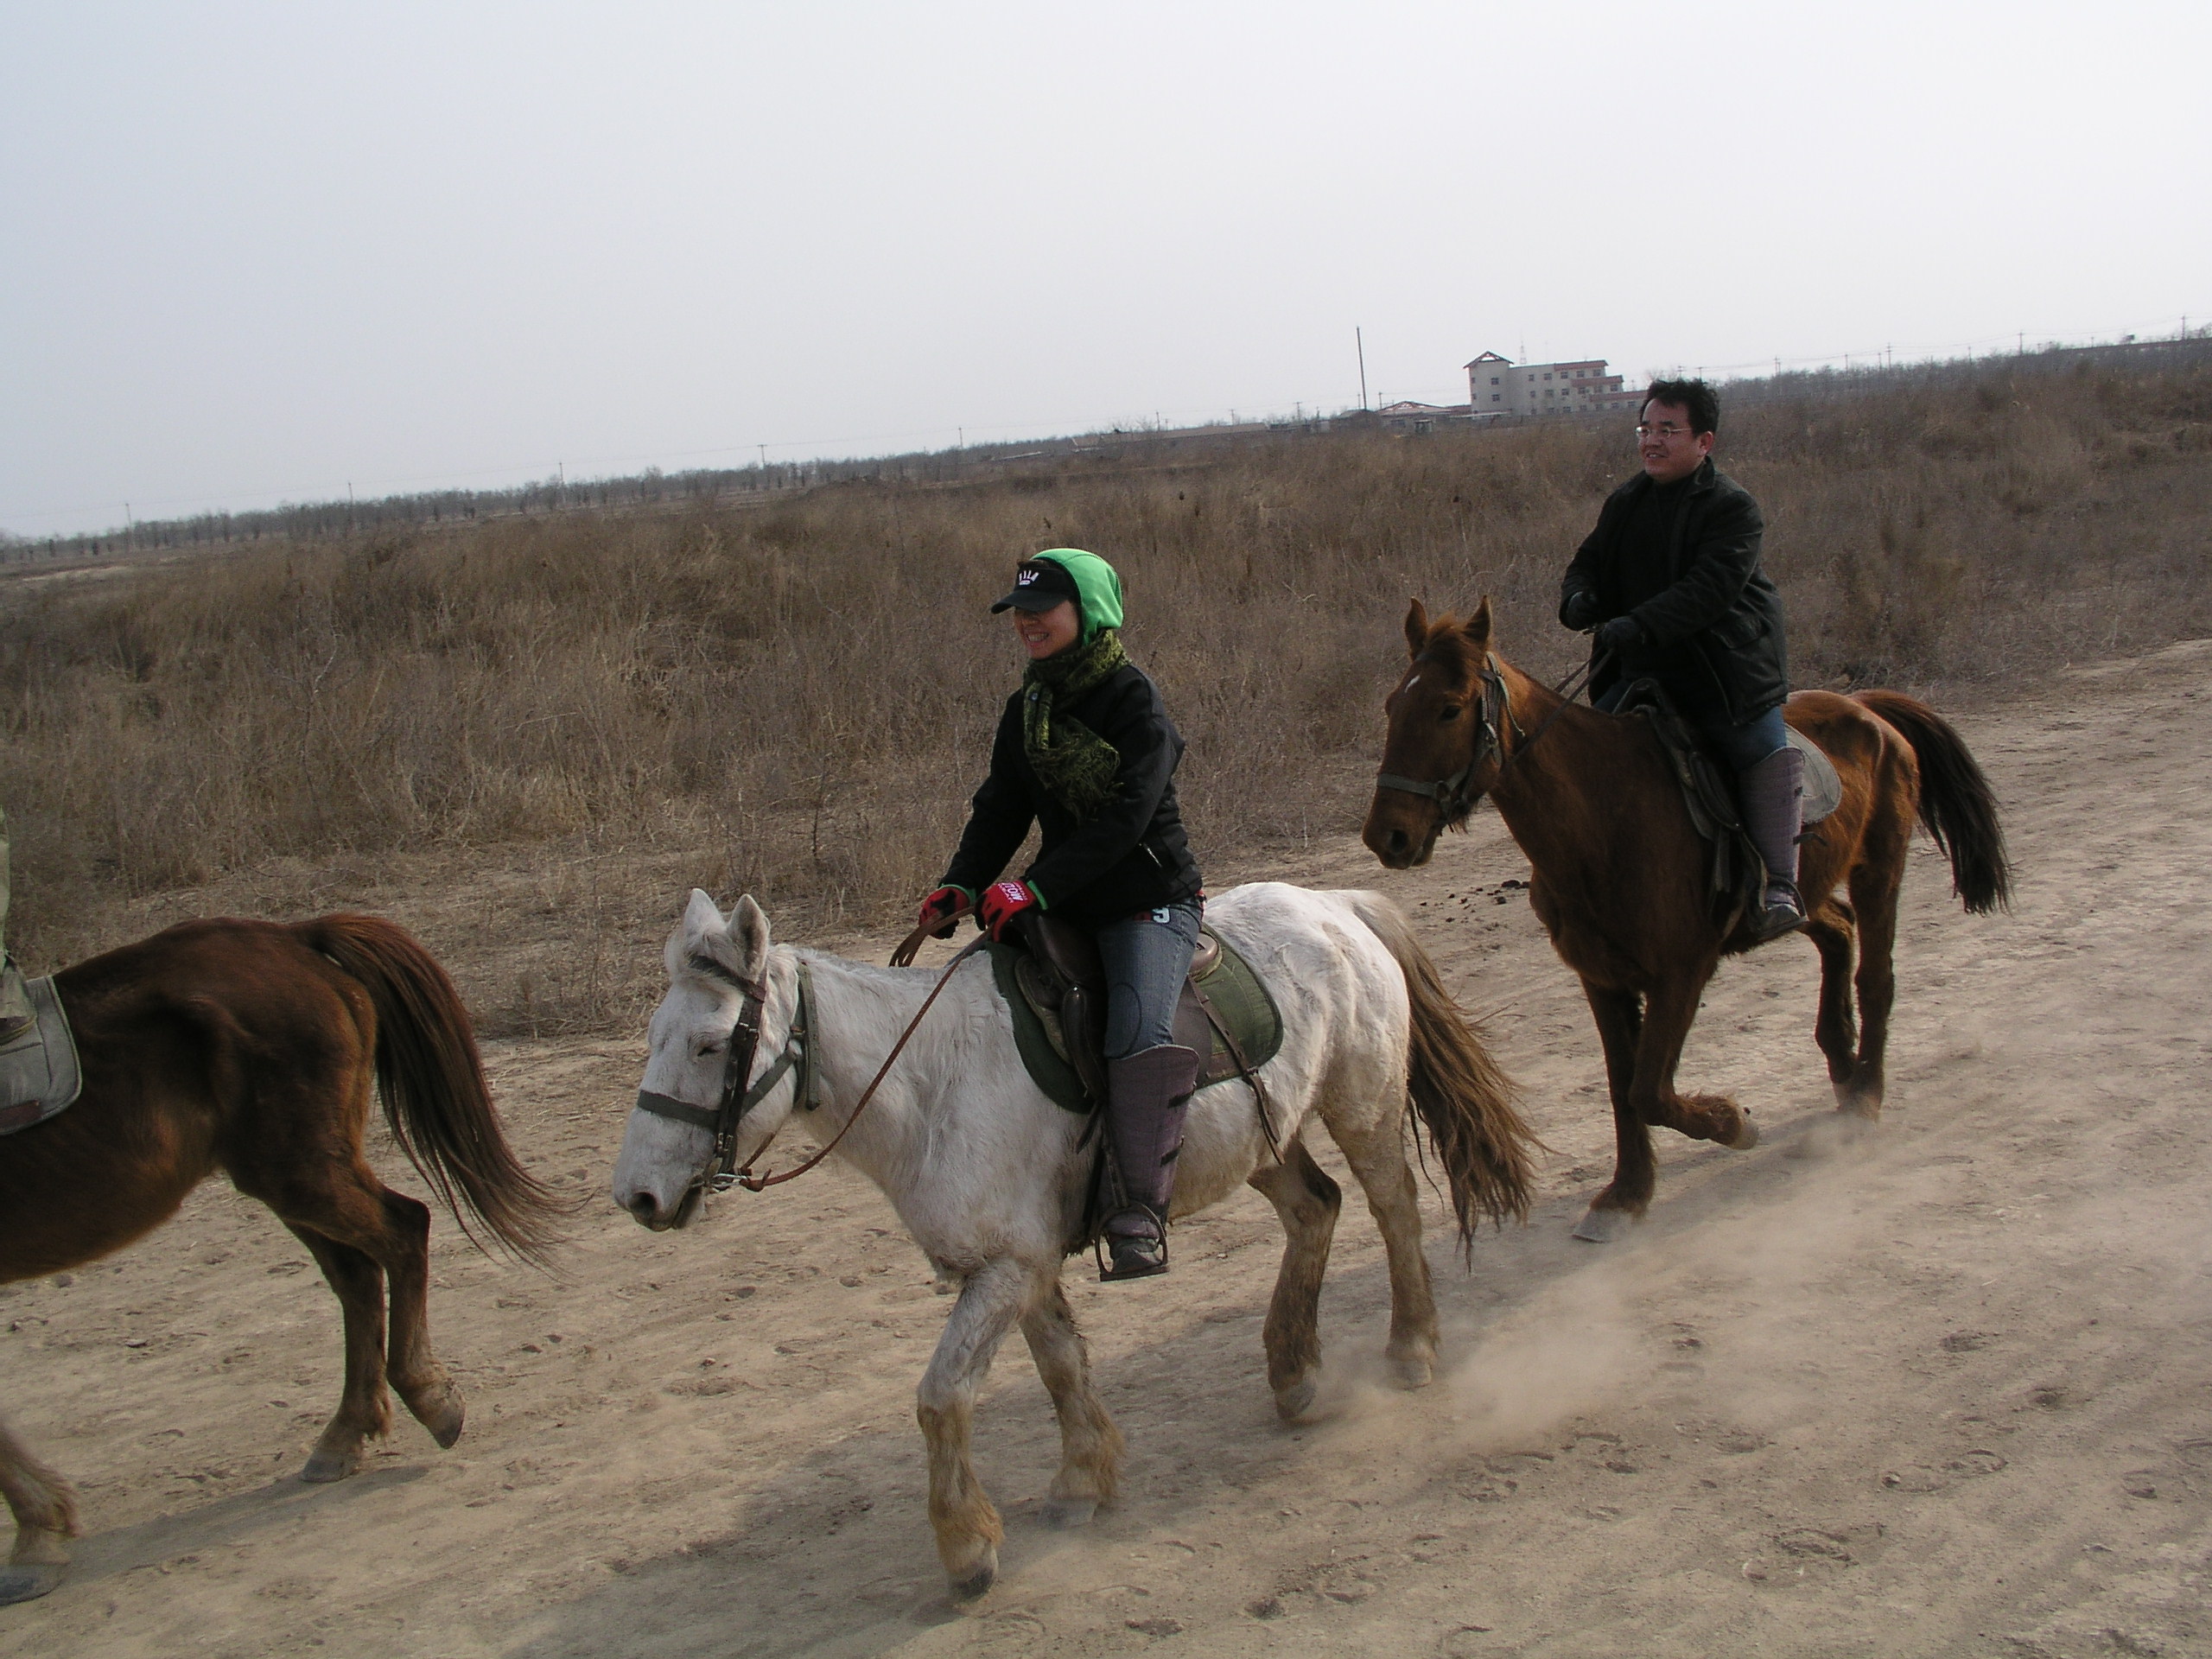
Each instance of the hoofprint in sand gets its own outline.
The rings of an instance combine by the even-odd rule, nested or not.
[[[2011,915],[1961,923],[1938,856],[1923,844],[1905,884],[1889,1097],[1880,1135],[1849,1157],[1791,1156],[1833,1103],[1807,1014],[1818,972],[1810,945],[1771,948],[1721,970],[1692,1037],[1683,1075],[1753,1104],[1769,1142],[1748,1155],[1675,1143],[1648,1223],[1599,1250],[1567,1236],[1611,1165],[1603,1076],[1580,997],[1518,895],[1526,870],[1490,815],[1419,873],[1381,877],[1349,833],[1274,874],[1315,886],[1379,886],[1405,905],[1455,991],[1479,1012],[1553,1154],[1532,1225],[1480,1241],[1470,1276],[1432,1249],[1446,1338],[1438,1384],[1402,1394],[1380,1365],[1389,1300],[1380,1243],[1356,1210],[1340,1227],[1324,1301],[1326,1423],[1279,1425],[1256,1338],[1282,1235],[1262,1198],[1244,1195],[1179,1229],[1174,1273],[1128,1286],[1066,1280],[1106,1399],[1131,1442],[1120,1503],[1076,1535],[1042,1524],[1059,1437],[1030,1363],[1007,1353],[978,1403],[977,1465],[1007,1515],[1000,1586],[969,1609],[947,1602],[925,1515],[912,1386],[947,1308],[881,1199],[850,1172],[719,1202],[690,1237],[649,1237],[612,1207],[592,1217],[558,1284],[477,1259],[449,1229],[433,1235],[442,1345],[474,1407],[467,1437],[444,1454],[408,1425],[351,1481],[311,1489],[292,1477],[336,1386],[335,1309],[302,1251],[255,1205],[205,1188],[152,1249],[0,1294],[0,1403],[79,1484],[90,1533],[54,1595],[0,1612],[0,1656],[219,1654],[498,1655],[1114,1652],[1170,1641],[1185,1654],[2183,1654],[2212,1647],[2212,1332],[2204,1126],[2212,899],[2212,644],[2062,675],[2050,696],[1957,716],[2003,801],[2020,885]],[[502,1110],[540,1173],[580,1193],[602,1182],[643,1052],[639,1040],[488,1045]]]

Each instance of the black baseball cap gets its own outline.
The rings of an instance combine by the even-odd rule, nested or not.
[[[1014,589],[990,607],[994,614],[1014,607],[1032,613],[1051,610],[1064,601],[1075,601],[1080,606],[1080,594],[1073,577],[1060,563],[1052,560],[1025,560],[1019,565]]]

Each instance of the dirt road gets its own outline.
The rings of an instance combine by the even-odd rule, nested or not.
[[[1296,1431],[1274,1421],[1257,1331],[1281,1235],[1251,1193],[1180,1230],[1175,1274],[1129,1287],[1068,1281],[1132,1453],[1122,1505],[1079,1533],[1046,1530],[1037,1512],[1058,1452],[1050,1409],[1020,1344],[1005,1350],[979,1419],[982,1471],[1008,1517],[1001,1585],[972,1610],[946,1605],[927,1529],[912,1391],[946,1306],[874,1192],[843,1172],[720,1205],[689,1235],[652,1237],[607,1207],[589,1211],[562,1283],[482,1261],[441,1219],[432,1325],[471,1402],[467,1434],[447,1454],[407,1422],[364,1476],[321,1489],[293,1478],[339,1387],[334,1305],[303,1255],[264,1210],[211,1187],[155,1241],[61,1281],[0,1290],[0,1404],[81,1485],[89,1529],[73,1580],[48,1600],[0,1611],[0,1659],[67,1655],[659,1656],[826,1654],[2075,1655],[2212,1653],[2212,1161],[2205,1153],[2212,994],[2212,641],[2063,675],[2051,695],[1961,721],[2005,804],[2020,893],[2010,916],[1966,918],[1924,843],[1906,886],[1889,1116],[1870,1148],[1804,1156],[1830,1101],[1811,1035],[1815,955],[1795,941],[1723,969],[1689,1046],[1684,1080],[1738,1091],[1768,1136],[1747,1155],[1662,1137],[1660,1199],[1626,1243],[1583,1246],[1567,1230],[1610,1167],[1611,1133],[1587,1014],[1516,887],[1526,868],[1489,812],[1422,872],[1388,876],[1347,836],[1284,874],[1312,885],[1377,885],[1408,904],[1463,999],[1482,1012],[1553,1153],[1533,1224],[1480,1241],[1471,1275],[1451,1264],[1442,1206],[1426,1207],[1448,1337],[1441,1380],[1406,1395],[1381,1375],[1386,1288],[1372,1224],[1348,1205],[1323,1306],[1333,1416]],[[642,1048],[628,1041],[494,1045],[488,1058],[517,1138],[539,1167],[577,1191],[603,1188]]]

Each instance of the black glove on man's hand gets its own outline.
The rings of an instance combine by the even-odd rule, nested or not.
[[[1643,639],[1643,630],[1633,616],[1623,616],[1612,619],[1597,629],[1593,639],[1599,647],[1618,654],[1638,644]]]
[[[1599,601],[1594,593],[1586,590],[1578,590],[1565,596],[1558,614],[1563,626],[1577,632],[1590,629],[1599,620]]]

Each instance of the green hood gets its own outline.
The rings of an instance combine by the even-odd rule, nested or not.
[[[1031,556],[1034,560],[1055,563],[1066,571],[1077,588],[1083,625],[1079,643],[1087,644],[1105,629],[1121,627],[1123,622],[1122,585],[1117,573],[1103,557],[1084,550],[1065,548],[1045,550]]]

